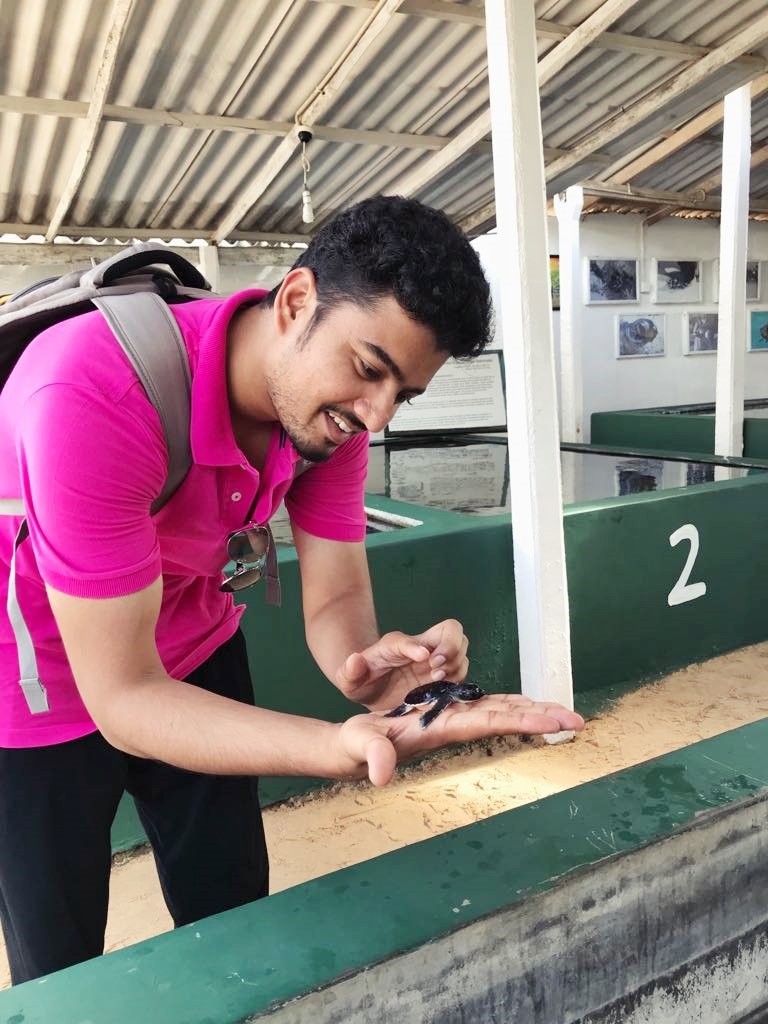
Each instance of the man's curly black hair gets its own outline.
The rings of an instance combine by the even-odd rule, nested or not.
[[[458,358],[479,355],[492,337],[493,317],[490,290],[478,257],[463,234],[444,213],[412,199],[396,196],[378,196],[361,202],[337,214],[317,234],[293,266],[311,268],[316,280],[318,305],[312,325],[317,324],[330,309],[345,301],[369,307],[377,300],[391,294],[412,319],[432,329],[438,349]],[[272,304],[277,288],[265,299],[266,304]]]

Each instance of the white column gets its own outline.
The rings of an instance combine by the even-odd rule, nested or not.
[[[216,245],[205,243],[199,245],[199,263],[201,272],[206,279],[210,282],[214,292],[219,292],[220,286],[220,274],[219,251]]]
[[[558,222],[560,290],[560,351],[561,403],[560,434],[563,441],[575,443],[583,443],[583,391],[582,376],[580,267],[581,263],[580,230],[580,219],[583,206],[583,189],[579,186],[571,186],[563,194],[555,196],[554,204]]]
[[[750,159],[751,88],[747,85],[725,96],[723,141],[719,279],[719,314],[716,383],[715,451],[718,455],[741,456],[743,449],[744,356],[746,344],[746,270]]]
[[[552,329],[550,307],[543,156],[536,65],[534,0],[485,0],[497,223],[502,259],[499,266],[500,304],[507,391],[507,406],[515,582],[522,690],[529,698],[558,701],[573,707],[568,602],[562,520],[562,502]]]

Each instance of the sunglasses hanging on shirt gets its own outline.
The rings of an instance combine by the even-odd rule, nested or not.
[[[227,555],[235,564],[234,572],[225,577],[220,587],[220,591],[232,593],[241,591],[257,583],[264,575],[270,540],[268,530],[263,526],[250,526],[235,531],[227,537]]]

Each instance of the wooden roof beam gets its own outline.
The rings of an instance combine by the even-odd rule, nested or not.
[[[722,122],[724,105],[720,101],[678,128],[659,143],[653,146],[640,156],[614,173],[609,174],[605,180],[621,184],[628,182],[650,168],[658,164],[695,139],[699,138],[716,125]],[[764,74],[753,80],[750,86],[751,96],[753,100],[768,91],[768,74]]]
[[[590,133],[578,144],[572,148],[570,154],[551,163],[546,170],[547,179],[552,180],[578,164],[584,162],[590,155],[643,121],[678,97],[696,86],[721,68],[733,62],[737,56],[758,45],[768,37],[768,12],[756,18],[727,41],[656,89],[596,130]]]
[[[719,188],[722,183],[723,174],[722,170],[695,183],[692,187],[693,192],[700,192],[705,195]],[[768,146],[763,146],[752,152],[750,160],[750,169],[760,166],[768,161]],[[685,207],[671,205],[655,213],[645,221],[648,225],[655,223],[663,217],[672,215]]]
[[[681,61],[689,61],[706,56],[710,51],[709,47],[624,33],[604,31],[590,45],[596,48],[629,52]],[[484,12],[482,7],[476,7],[440,0],[404,0],[399,9],[399,14],[474,25],[481,28],[484,24]],[[537,19],[536,24],[536,35],[540,39],[564,40],[579,28],[544,19]],[[330,3],[362,9],[370,9],[374,7],[375,0],[311,0],[320,3]],[[761,71],[767,64],[762,58],[745,54],[737,58],[737,62]]]
[[[297,110],[297,125],[286,135],[272,154],[260,168],[247,189],[221,221],[211,236],[211,241],[219,241],[229,236],[293,156],[298,144],[297,128],[299,118],[303,118],[301,124],[310,128],[327,107],[331,100],[346,81],[364,54],[376,40],[389,23],[401,4],[403,0],[378,0],[374,9],[364,25],[327,74]]]
[[[153,109],[105,104],[102,113],[103,120],[129,124],[180,128],[192,131],[215,131],[283,136],[294,128],[293,122]],[[314,138],[340,143],[412,149],[439,150],[451,139],[440,135],[349,128],[316,124],[312,128]],[[54,116],[74,119],[88,117],[89,104],[79,101],[0,95],[0,113],[14,113],[37,116]],[[490,144],[482,147],[490,153]]]
[[[108,34],[105,44],[101,62],[97,72],[86,117],[79,149],[72,163],[66,183],[59,198],[45,234],[49,243],[57,234],[81,182],[94,148],[102,120],[103,110],[117,60],[120,43],[133,6],[133,0],[115,0]]]
[[[595,11],[537,62],[537,79],[540,87],[546,84],[582,52],[591,46],[607,27],[637,4],[640,0],[605,0]]]
[[[586,195],[618,200],[630,203],[634,202],[670,206],[681,209],[698,209],[718,212],[720,207],[719,198],[709,198],[702,189],[695,189],[685,193],[663,190],[636,188],[629,185],[623,186],[605,181],[591,179],[580,183]],[[750,211],[763,213],[768,212],[768,202],[755,200],[750,202]]]

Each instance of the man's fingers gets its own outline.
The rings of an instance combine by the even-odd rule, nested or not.
[[[486,698],[474,704],[452,705],[445,717],[446,732],[456,730],[458,738],[475,739],[493,735],[534,734],[554,733],[565,730],[579,731],[585,726],[582,716],[559,705],[530,702],[518,705],[506,702],[494,702],[494,706],[488,706],[487,701],[494,698]]]

